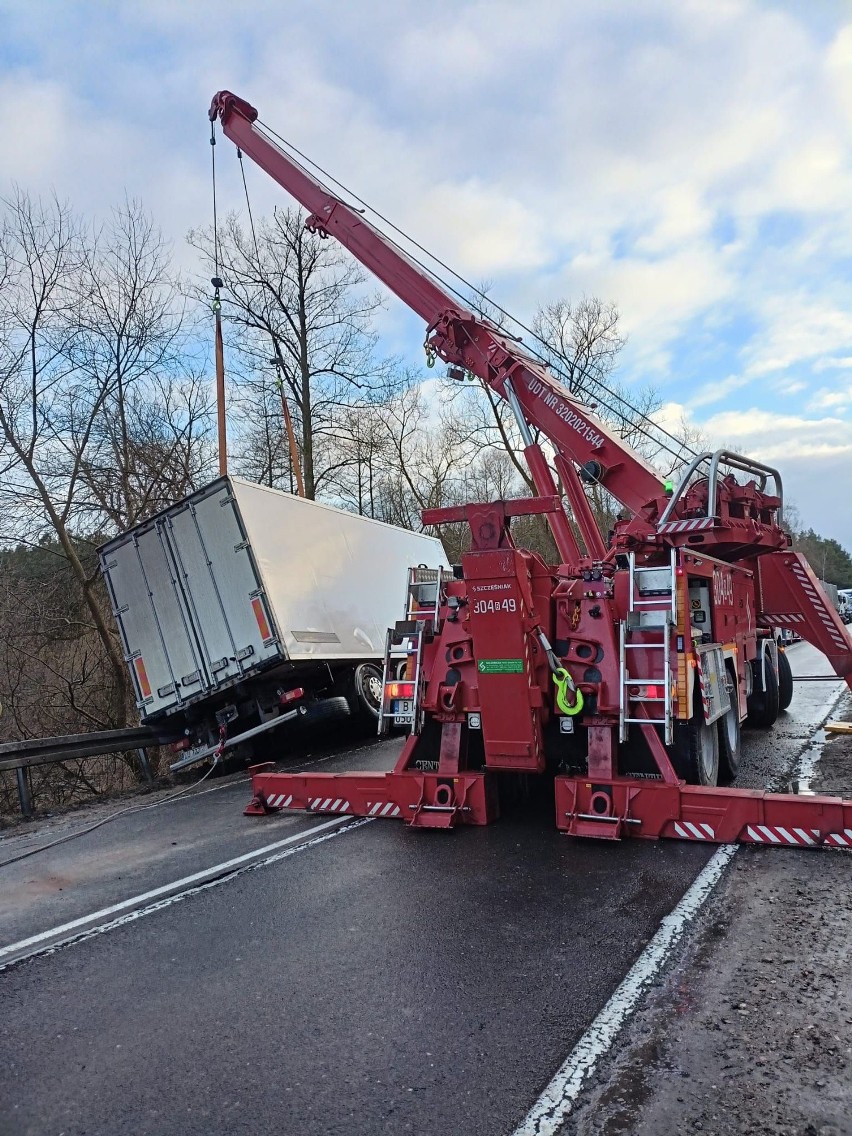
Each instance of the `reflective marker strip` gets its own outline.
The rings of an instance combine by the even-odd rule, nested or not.
[[[265,642],[273,637],[263,604],[261,597],[256,597],[251,600],[251,604],[263,641]]]
[[[329,798],[325,799],[318,797],[319,798],[308,799],[307,805],[308,809],[319,812],[347,813],[350,808],[350,802],[341,798],[333,801]],[[288,799],[287,804],[292,800],[292,794]]]
[[[144,700],[151,697],[152,691],[145,666],[141,656],[134,660],[134,667],[139,685],[140,692]]]
[[[715,838],[715,831],[710,825],[703,823],[698,825],[685,821],[681,823],[675,822],[674,828],[678,835],[683,839],[712,840]]]
[[[816,845],[821,839],[821,834],[819,830],[815,829],[808,832],[799,828],[789,829],[779,826],[758,826],[747,826],[746,832],[750,841],[757,843],[767,843],[775,845],[785,844],[796,846]]]
[[[400,807],[392,802],[380,802],[382,801],[371,804],[368,801],[369,813],[370,816],[393,817],[399,816],[401,812]]]

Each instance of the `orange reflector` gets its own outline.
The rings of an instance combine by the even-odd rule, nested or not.
[[[273,637],[262,601],[259,596],[250,600],[261,635],[262,639],[265,642]]]
[[[385,688],[387,697],[394,698],[409,699],[413,699],[415,683],[411,682],[393,682],[386,684]]]
[[[136,673],[140,691],[143,699],[147,699],[151,697],[152,691],[143,660],[141,656],[134,660],[134,666]]]

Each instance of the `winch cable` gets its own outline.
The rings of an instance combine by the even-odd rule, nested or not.
[[[467,289],[485,301],[543,346],[543,352],[525,343],[523,348],[538,362],[557,373],[570,389],[571,379],[554,359],[552,350],[535,331],[502,307],[378,211],[266,124],[259,121],[255,123],[289,150],[296,154],[319,174],[326,178],[394,231],[413,247],[417,249],[462,283]],[[605,384],[601,378],[575,362],[575,369],[607,395],[635,415],[633,427],[655,445],[666,451],[678,461],[683,461],[684,452],[693,458],[698,455],[691,447],[652,419],[622,395]],[[457,298],[467,307],[471,298],[462,292],[383,231],[382,236],[396,249],[411,260],[437,283]],[[310,176],[311,170],[291,156],[290,160]],[[513,338],[510,332],[493,325],[498,333]],[[660,435],[673,443],[676,449],[660,439]],[[620,413],[611,406],[607,406],[612,412]]]
[[[227,454],[226,394],[225,379],[224,349],[221,314],[221,289],[223,284],[219,274],[219,242],[216,188],[215,149],[216,144],[215,131],[211,122],[211,160],[214,244],[214,276],[211,281],[214,291],[212,306],[214,317],[214,347],[215,369],[218,467],[220,476],[226,476],[228,471]]]
[[[209,777],[220,761],[221,753],[217,753],[210,767],[202,777],[188,786],[173,792],[158,801],[146,804],[133,805],[117,811],[98,821],[38,847],[9,858],[0,862],[0,869],[8,866],[87,834],[122,816],[155,808],[172,802],[196,788]]]
[[[211,153],[212,197],[213,228],[214,244],[214,276],[218,278],[220,274],[220,258],[217,205],[217,186],[215,152],[216,141],[215,134],[215,124],[211,122],[211,135],[210,139]]]
[[[408,244],[419,251],[461,283],[471,292],[488,304],[539,343],[544,352],[524,342],[524,349],[541,364],[555,371],[570,388],[570,378],[553,358],[552,350],[534,330],[509,312],[387,218],[268,125],[259,120],[254,124],[300,158],[301,162],[294,162],[307,173],[312,173],[303,163],[325,178],[396,233]],[[651,418],[628,400],[625,396],[609,387],[601,378],[580,365],[575,363],[575,369],[607,396],[634,415],[633,427],[655,445],[666,451],[679,462],[685,453],[693,459],[698,452]],[[392,238],[385,232],[383,236],[397,249],[465,305],[469,305],[470,299]],[[507,333],[495,325],[495,330],[502,335]],[[660,436],[669,440],[662,442]],[[602,397],[600,401],[607,405]]]

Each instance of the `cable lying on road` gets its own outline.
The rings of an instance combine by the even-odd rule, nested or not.
[[[175,791],[158,801],[146,804],[133,805],[111,814],[107,817],[46,844],[9,858],[0,862],[0,869],[84,835],[122,816],[172,803],[196,788],[211,775],[220,762],[220,757],[216,756],[206,773],[196,781],[180,790]],[[307,768],[329,760],[335,757],[337,753],[333,752],[310,761],[303,762],[299,768]],[[354,754],[373,747],[375,743],[371,742],[348,751]]]
[[[193,790],[210,776],[219,763],[218,755],[205,774],[190,785],[169,794],[158,801],[146,804],[133,805],[117,811],[98,821],[45,844],[14,856],[0,862],[1,869],[79,837],[85,835],[122,816],[154,808],[169,803]]]

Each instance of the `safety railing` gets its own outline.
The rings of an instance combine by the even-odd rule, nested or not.
[[[703,464],[708,462],[708,496],[707,517],[715,516],[719,480],[721,467],[731,470],[738,470],[754,476],[758,483],[758,490],[765,492],[769,478],[773,479],[773,495],[778,497],[781,503],[778,509],[778,521],[781,522],[783,514],[783,487],[780,472],[776,469],[750,458],[725,450],[718,450],[714,452],[707,451],[696,455],[687,467],[660,518],[660,525],[670,519],[679,500],[689,487],[693,478]]]
[[[153,779],[145,749],[162,744],[162,740],[147,727],[133,727],[125,729],[111,730],[49,738],[14,741],[0,744],[0,772],[15,771],[20,808],[24,817],[33,816],[33,796],[27,771],[34,766],[93,757],[111,753],[136,751],[140,769],[146,781],[150,783]]]

